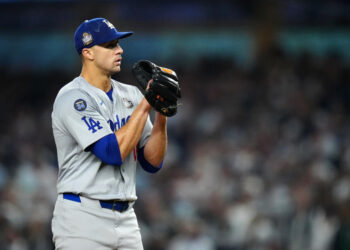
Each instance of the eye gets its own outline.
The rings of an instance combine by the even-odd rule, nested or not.
[[[105,48],[112,49],[116,48],[117,46],[118,48],[119,42],[118,41],[114,41],[112,42],[111,42],[107,44],[106,44]]]

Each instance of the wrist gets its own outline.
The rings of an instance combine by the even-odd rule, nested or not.
[[[166,125],[167,121],[167,117],[158,112],[156,112],[155,119],[155,123],[157,123],[161,125]]]
[[[145,98],[144,96],[139,105],[141,106],[144,111],[149,112],[151,111],[152,107]]]

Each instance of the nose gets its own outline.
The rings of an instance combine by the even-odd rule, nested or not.
[[[116,54],[121,54],[119,55],[123,54],[123,50],[121,46],[118,44],[118,46],[116,48]]]

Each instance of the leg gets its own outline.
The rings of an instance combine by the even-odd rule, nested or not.
[[[53,242],[54,242],[57,250],[92,250],[94,249],[109,250],[113,249],[116,245],[119,237],[115,232],[115,220],[114,213],[110,210],[106,210],[101,208],[98,202],[94,201],[91,206],[83,202],[81,203],[63,199],[62,196],[59,196],[55,206],[52,222]]]
[[[120,240],[120,244],[118,244],[118,250],[143,250],[142,240],[141,238],[140,229],[138,224],[136,215],[133,208],[132,208],[122,213],[119,214],[120,218],[120,224],[121,225],[116,228],[117,234],[121,236],[117,238],[121,239]]]
[[[97,242],[82,238],[78,238],[68,237],[63,238],[57,237],[55,241],[55,250],[111,250],[111,248],[107,247],[104,246]]]

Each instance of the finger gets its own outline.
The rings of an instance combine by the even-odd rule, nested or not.
[[[150,79],[147,84],[147,86],[146,90],[148,90],[151,83],[152,83],[153,79]]]

